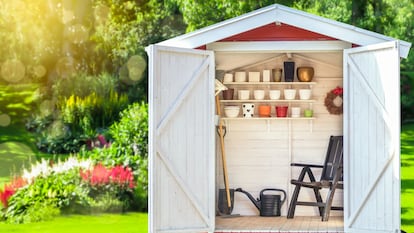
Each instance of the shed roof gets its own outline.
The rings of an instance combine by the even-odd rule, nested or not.
[[[333,20],[325,18],[294,9],[278,4],[274,4],[267,7],[262,8],[240,16],[230,19],[221,22],[168,40],[158,43],[160,45],[187,48],[195,48],[233,36],[260,27],[273,23],[282,23],[286,24],[343,41],[362,46],[384,42],[398,40],[394,38],[360,28]],[[400,57],[407,58],[411,44],[405,41],[399,40],[400,50]]]

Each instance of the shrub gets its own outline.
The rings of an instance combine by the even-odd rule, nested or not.
[[[21,178],[17,179],[12,183],[5,186],[11,192],[6,192],[2,191],[2,200],[6,199],[5,210],[0,216],[0,219],[4,219],[11,223],[25,223],[41,221],[53,218],[61,213],[86,213],[119,212],[129,209],[134,200],[133,191],[136,185],[133,177],[132,170],[128,167],[119,166],[111,167],[105,167],[100,164],[93,166],[90,160],[80,160],[70,156],[65,162],[58,161],[55,165],[51,161],[43,160],[31,166],[31,170],[24,170]]]
[[[148,158],[147,146],[148,142],[148,105],[145,103],[134,103],[120,114],[121,119],[110,127],[109,132],[113,139],[114,140],[108,148],[96,148],[90,151],[84,149],[80,151],[81,156],[89,158],[95,161],[101,161],[103,165],[110,166],[120,165],[130,167],[135,175],[138,185],[134,190],[134,200],[131,207],[135,210],[146,210],[147,206],[148,174],[147,170]]]
[[[127,107],[129,102],[128,97],[126,93],[119,93],[117,90],[117,78],[105,73],[96,76],[92,76],[84,74],[77,74],[64,79],[58,80],[53,87],[53,99],[57,101],[49,106],[50,110],[41,112],[43,108],[30,119],[26,125],[27,129],[36,134],[37,141],[36,143],[40,151],[55,154],[77,152],[89,140],[94,137],[99,133],[104,133],[109,126],[119,119],[119,113]]]

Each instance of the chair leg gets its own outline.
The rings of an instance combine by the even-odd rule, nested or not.
[[[320,193],[320,189],[316,188],[312,189],[314,190],[315,198],[318,204],[319,203],[323,203],[323,201]],[[324,209],[324,207],[318,207],[319,213],[321,217],[323,217]]]
[[[329,219],[330,212],[332,205],[334,195],[336,188],[337,187],[334,187],[330,189],[327,196],[327,200],[326,200],[324,209],[322,217],[322,221],[328,221]]]
[[[295,213],[295,210],[299,193],[301,187],[300,185],[296,185],[295,189],[293,193],[291,201],[289,207],[288,211],[287,218],[293,218]]]

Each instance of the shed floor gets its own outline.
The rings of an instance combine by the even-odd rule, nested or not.
[[[285,217],[270,217],[250,216],[226,217],[218,216],[216,219],[216,233],[220,233],[229,232],[233,233],[244,232],[242,233],[253,232],[255,233],[264,232],[268,233],[273,232],[296,232],[294,233],[303,232],[324,232],[333,233],[344,232],[343,216],[331,216],[327,222],[322,222],[320,217],[296,216],[292,219],[288,219]]]

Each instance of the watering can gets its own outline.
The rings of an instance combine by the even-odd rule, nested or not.
[[[237,188],[235,191],[244,193],[252,202],[260,212],[260,216],[280,216],[281,214],[281,207],[286,199],[286,193],[284,190],[280,189],[272,189],[274,188],[265,189],[261,190],[260,195],[260,200],[259,198],[255,199],[251,194],[246,191],[242,190],[241,188]],[[264,193],[269,191],[275,191],[283,193],[283,199],[281,199],[281,195],[270,194],[266,194]]]

